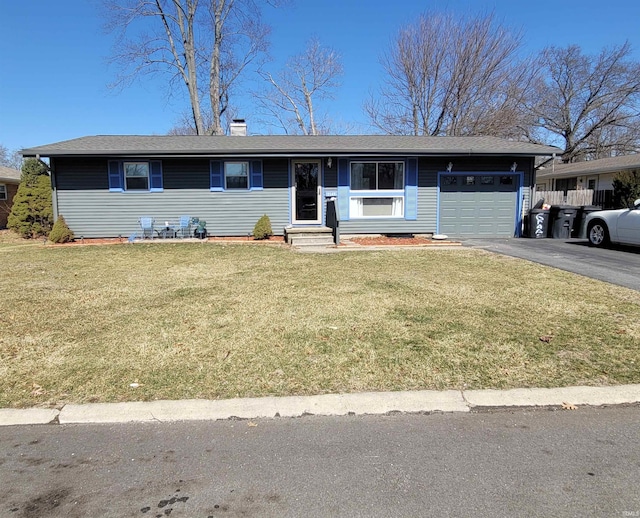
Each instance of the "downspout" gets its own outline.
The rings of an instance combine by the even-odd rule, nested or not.
[[[50,167],[49,165],[50,173],[50,177],[52,192],[52,207],[54,223],[58,220],[58,210],[57,187],[57,181],[55,173],[55,168],[54,166],[55,162],[54,158],[50,158]]]

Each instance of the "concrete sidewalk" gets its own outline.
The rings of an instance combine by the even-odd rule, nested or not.
[[[499,390],[439,391],[416,391],[340,394],[312,396],[271,397],[221,400],[202,400],[102,403],[81,405],[69,404],[60,409],[0,409],[0,426],[34,424],[79,424],[96,423],[161,422],[195,420],[220,420],[234,418],[248,419],[282,417],[298,417],[308,415],[380,415],[392,412],[415,413],[444,412],[467,412],[495,408],[559,407],[616,405],[640,403],[640,384],[632,385],[600,387],[577,387]]]

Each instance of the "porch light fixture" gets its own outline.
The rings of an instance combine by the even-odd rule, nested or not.
[[[327,160],[327,167],[330,169],[332,166],[332,159],[330,156]]]
[[[515,162],[514,162],[511,167],[510,170],[511,172],[515,172],[517,167],[517,163]]]
[[[451,162],[449,162],[446,168],[446,171],[450,173],[451,172],[453,167],[453,163]]]

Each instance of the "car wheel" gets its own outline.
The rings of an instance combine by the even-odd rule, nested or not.
[[[588,229],[588,238],[591,245],[600,247],[605,246],[609,244],[609,233],[606,224],[601,221],[597,220],[590,223]]]

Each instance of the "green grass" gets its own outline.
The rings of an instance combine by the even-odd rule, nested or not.
[[[308,394],[381,390],[539,387],[577,385],[640,383],[640,293],[533,264],[476,250],[412,250],[325,254],[299,254],[277,247],[191,243],[53,247],[0,240],[0,256],[3,265],[0,289],[0,406],[17,407],[83,402]],[[551,335],[549,344],[539,339]]]

